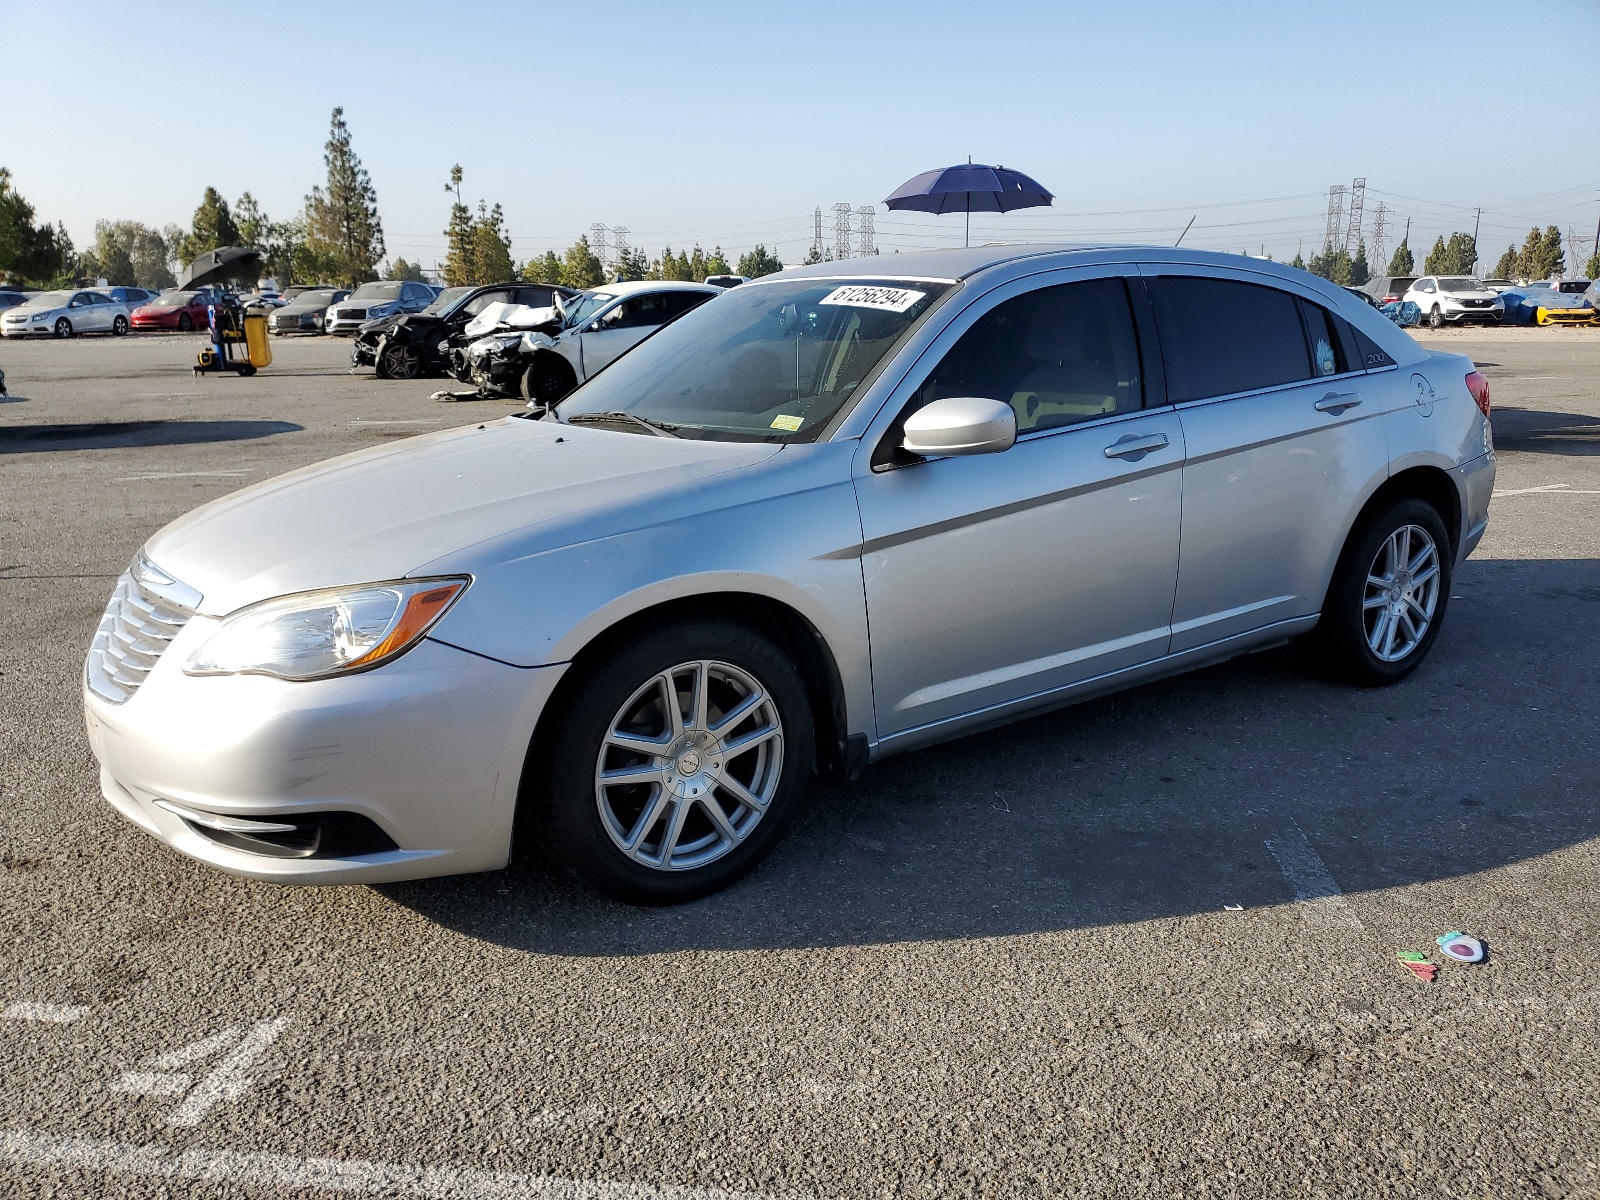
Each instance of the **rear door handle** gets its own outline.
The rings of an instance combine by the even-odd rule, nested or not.
[[[1156,433],[1144,435],[1128,434],[1104,449],[1104,453],[1107,458],[1118,458],[1133,455],[1139,455],[1163,448],[1169,444],[1168,439],[1164,434]]]
[[[1314,406],[1318,411],[1338,414],[1349,408],[1357,407],[1363,402],[1360,393],[1329,393],[1316,402]]]

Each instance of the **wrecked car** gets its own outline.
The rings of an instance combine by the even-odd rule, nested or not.
[[[613,360],[670,321],[723,292],[722,288],[687,282],[659,281],[609,284],[560,301],[558,323],[541,322],[521,333],[506,329],[469,343],[463,337],[457,377],[495,395],[519,395],[534,407],[549,407]]]
[[[372,366],[379,377],[405,379],[446,373],[450,348],[469,322],[491,304],[506,303],[549,308],[555,295],[572,296],[577,292],[556,285],[513,283],[492,285],[449,287],[421,312],[391,315],[362,324],[356,335],[351,357],[352,370]]]

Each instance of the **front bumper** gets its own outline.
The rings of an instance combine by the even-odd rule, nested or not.
[[[33,335],[55,336],[53,322],[30,323],[13,325],[9,324],[0,325],[0,334],[6,337],[21,338]]]
[[[331,335],[355,335],[362,325],[366,323],[367,318],[361,318],[335,319],[327,321],[324,327],[324,332]]]
[[[102,790],[107,801],[145,831],[195,859],[236,875],[283,883],[369,883],[493,869],[507,864],[522,766],[533,728],[564,667],[517,668],[429,640],[383,668],[344,678],[296,683],[259,676],[189,677],[179,665],[218,622],[197,616],[176,637],[144,682],[125,703],[113,704],[84,687],[84,707],[90,743],[102,769]],[[331,813],[353,813],[372,822],[397,847],[372,853],[294,858],[250,852],[157,804],[162,801],[194,813],[249,820],[309,820]]]

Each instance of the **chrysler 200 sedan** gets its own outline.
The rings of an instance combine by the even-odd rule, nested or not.
[[[549,410],[420,437],[307,468],[208,504],[151,537],[118,584],[85,663],[85,714],[107,801],[170,846],[229,872],[288,883],[378,881],[502,867],[518,846],[537,846],[608,894],[644,904],[684,900],[730,883],[761,861],[793,818],[812,774],[849,777],[879,757],[1296,638],[1325,673],[1358,685],[1394,684],[1417,668],[1441,631],[1454,570],[1483,537],[1494,474],[1487,382],[1464,357],[1428,351],[1339,287],[1273,263],[1170,248],[998,247],[820,264],[744,283],[665,326]]]

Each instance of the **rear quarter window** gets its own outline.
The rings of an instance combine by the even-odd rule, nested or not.
[[[1197,400],[1303,382],[1313,377],[1312,364],[1296,296],[1267,286],[1209,277],[1165,276],[1150,281],[1168,379],[1169,398],[1174,402]]]

